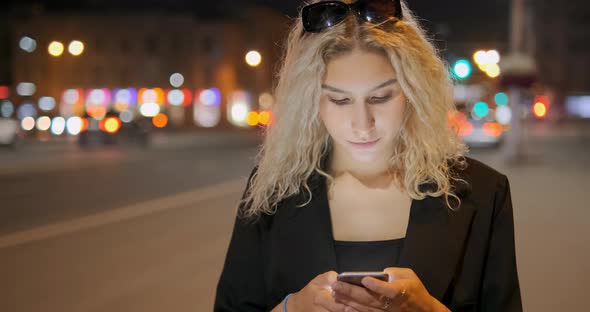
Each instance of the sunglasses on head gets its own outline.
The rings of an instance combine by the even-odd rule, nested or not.
[[[304,30],[311,33],[319,33],[344,21],[348,14],[352,13],[361,20],[374,24],[382,23],[394,17],[399,20],[403,18],[401,7],[400,0],[359,0],[353,3],[349,4],[339,1],[324,1],[304,6],[301,12],[301,16]]]

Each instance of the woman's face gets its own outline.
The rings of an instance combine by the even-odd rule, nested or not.
[[[406,99],[396,79],[396,75],[390,62],[385,56],[377,53],[359,51],[355,50],[351,53],[334,58],[327,65],[326,73],[322,85],[322,93],[320,103],[320,117],[334,143],[334,152],[340,157],[349,161],[367,163],[381,163],[389,158],[393,152],[394,144],[402,123],[405,107]]]

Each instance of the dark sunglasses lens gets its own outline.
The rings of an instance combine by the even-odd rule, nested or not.
[[[333,26],[343,21],[346,17],[348,13],[348,9],[347,5],[341,2],[321,2],[304,7],[302,11],[302,20],[305,31],[310,32],[320,32],[325,29]]]
[[[359,10],[361,15],[366,21],[374,23],[378,23],[383,22],[387,20],[392,17],[400,19],[402,18],[401,9],[401,5],[399,0],[367,0],[365,1],[359,1]]]

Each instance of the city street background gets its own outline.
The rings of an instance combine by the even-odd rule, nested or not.
[[[209,311],[212,307],[217,279],[220,273],[232,226],[236,205],[251,169],[259,138],[256,132],[222,133],[172,135],[145,152],[120,148],[102,149],[90,154],[68,145],[41,145],[20,151],[1,151],[0,183],[3,193],[0,223],[0,285],[3,311]],[[585,282],[590,273],[590,254],[587,246],[590,230],[588,226],[587,179],[590,162],[590,123],[563,124],[539,123],[526,126],[528,161],[510,165],[503,161],[502,149],[475,149],[470,154],[509,176],[513,197],[518,268],[525,311],[583,311],[586,307]],[[54,156],[49,160],[41,153],[45,148]],[[59,152],[60,148],[71,150],[68,154]]]
[[[138,0],[6,0],[0,12],[0,312],[101,312],[210,311],[234,220],[237,205],[266,127],[272,127],[275,102],[273,91],[289,27],[306,1],[234,0],[201,1],[187,0],[150,1]],[[446,64],[454,84],[455,114],[449,114],[449,123],[472,149],[469,155],[509,176],[514,207],[517,262],[524,311],[587,311],[586,281],[590,280],[590,206],[587,199],[590,169],[590,69],[590,1],[512,0],[481,1],[457,0],[450,3],[431,0],[407,0],[407,4]]]

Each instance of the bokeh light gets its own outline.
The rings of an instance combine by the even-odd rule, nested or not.
[[[453,71],[456,77],[460,79],[465,79],[470,76],[470,75],[472,71],[471,65],[467,60],[461,59],[456,62],[453,68]]]
[[[121,125],[121,124],[120,120],[116,117],[109,117],[107,118],[106,118],[101,122],[102,126],[102,130],[106,132],[111,134],[115,133],[120,129]]]
[[[487,103],[483,102],[478,102],[474,104],[473,111],[477,117],[482,118],[483,118],[488,115],[489,111],[489,107]]]
[[[538,102],[534,104],[533,109],[534,115],[539,118],[545,117],[547,113],[547,108],[545,104],[541,102]]]
[[[165,114],[161,113],[158,114],[152,118],[152,122],[155,127],[158,128],[164,128],[168,123],[168,118]]]
[[[184,92],[178,89],[173,89],[168,92],[167,99],[168,103],[173,106],[182,106],[185,100],[184,99]]]
[[[0,100],[4,99],[8,99],[10,96],[10,90],[8,86],[0,86]]]
[[[35,126],[35,120],[33,117],[29,116],[22,119],[21,124],[21,128],[26,131],[31,131]]]
[[[83,94],[84,94],[82,89],[69,89],[65,90],[62,97],[63,101],[64,104],[69,105],[74,105],[81,104],[83,100]]]
[[[500,55],[498,51],[496,50],[490,50],[486,52],[487,55],[487,59],[488,63],[493,64],[498,64],[500,61]]]
[[[78,56],[82,54],[84,50],[84,44],[80,41],[76,40],[72,40],[74,41],[71,41],[68,47],[68,49],[69,53],[75,56]]]
[[[43,111],[49,111],[53,110],[56,106],[56,102],[54,98],[52,97],[41,97],[38,104],[39,108]]]
[[[202,104],[209,106],[217,106],[220,104],[221,100],[221,95],[219,89],[215,88],[210,88],[212,89],[208,89],[201,91],[198,95],[199,99]]]
[[[259,113],[258,120],[259,124],[264,125],[264,126],[269,125],[271,121],[272,115],[270,111],[263,111]]]
[[[486,67],[486,73],[489,77],[494,78],[498,77],[500,74],[500,69],[498,65],[499,64],[491,64]]]
[[[66,121],[63,117],[59,116],[58,117],[54,117],[51,123],[51,132],[55,135],[59,135],[63,134],[64,131],[66,126]]]
[[[77,135],[81,132],[83,131],[83,123],[82,118],[75,116],[67,119],[66,124],[66,128],[67,132],[71,135]]]
[[[494,98],[495,102],[498,106],[504,106],[508,104],[509,99],[507,94],[503,92],[498,92],[500,93],[495,94]]]
[[[488,55],[485,51],[481,50],[479,50],[475,52],[473,58],[475,62],[478,66],[480,66],[489,62],[488,59]]]
[[[37,111],[33,104],[31,103],[25,102],[27,103],[22,104],[18,107],[17,114],[17,119],[22,120],[27,117],[36,117],[37,115]]]
[[[37,45],[36,41],[32,38],[27,36],[22,36],[19,42],[19,47],[23,50],[29,53],[31,53],[36,49]]]
[[[252,111],[247,113],[246,122],[249,126],[254,126],[258,125],[259,121],[259,116],[258,112],[254,111]]]
[[[500,106],[496,108],[496,119],[500,124],[507,125],[509,124],[512,118],[512,112],[509,106]]]
[[[50,55],[57,57],[62,55],[64,51],[64,46],[61,42],[57,41],[53,41],[49,44],[48,49],[48,51]]]
[[[244,103],[237,103],[232,106],[231,112],[232,120],[237,123],[242,123],[246,121],[247,116],[248,112],[248,108],[246,104]]]
[[[11,117],[13,115],[15,110],[14,106],[12,102],[7,100],[5,100],[1,102],[0,107],[0,113],[2,117],[7,118]]]
[[[262,57],[260,53],[258,51],[252,50],[247,53],[245,57],[246,63],[250,66],[255,67],[259,65],[260,65],[261,61],[262,61]]]
[[[157,115],[160,111],[160,106],[155,103],[151,102],[149,103],[145,103],[141,105],[139,109],[141,114],[145,117],[153,117]]]
[[[483,129],[485,134],[489,136],[498,137],[502,134],[503,130],[503,126],[496,122],[487,122],[483,124]]]
[[[184,83],[184,77],[182,74],[178,73],[173,73],[170,77],[169,81],[172,87],[177,88],[181,87]]]
[[[126,111],[122,111],[119,115],[120,120],[124,123],[129,123],[133,120],[134,116],[133,112],[129,110],[124,110]]]
[[[36,91],[36,86],[34,83],[28,82],[22,82],[17,85],[17,94],[21,96],[32,96]]]
[[[266,93],[262,93],[259,97],[259,104],[262,109],[269,109],[273,106],[274,100],[273,96],[269,93],[265,92]]]
[[[47,116],[42,116],[38,118],[36,122],[36,128],[41,131],[46,131],[50,128],[51,124],[51,119]]]

